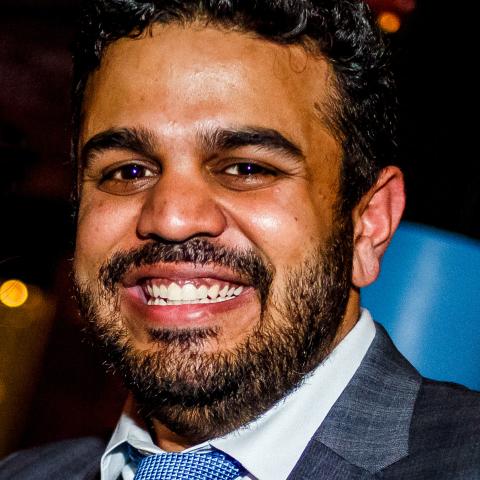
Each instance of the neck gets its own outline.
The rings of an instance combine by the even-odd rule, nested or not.
[[[161,449],[167,452],[180,452],[194,445],[188,439],[176,434],[169,429],[158,421],[154,419],[152,422],[153,425],[154,441]]]
[[[358,289],[352,289],[351,289],[344,316],[337,331],[334,339],[332,343],[332,349],[335,348],[352,329],[356,324],[360,317],[360,294]]]
[[[153,418],[149,425],[138,413],[137,406],[132,394],[129,393],[124,410],[133,421],[142,428],[149,431],[155,444],[163,450],[167,452],[180,452],[196,444],[172,431],[158,421]]]

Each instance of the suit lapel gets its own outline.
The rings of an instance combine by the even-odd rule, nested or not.
[[[376,323],[376,335],[358,370],[319,428],[290,476],[288,480],[351,479],[371,478],[378,471],[406,456],[409,448],[409,430],[414,407],[421,381],[420,375],[396,349],[384,329]]]
[[[321,442],[314,439],[312,439],[296,466],[287,479],[290,480],[365,480],[373,478],[368,471],[354,465],[347,461]]]

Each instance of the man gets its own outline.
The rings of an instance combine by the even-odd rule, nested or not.
[[[141,478],[257,479],[480,478],[479,395],[463,388],[424,380],[394,348],[383,329],[360,306],[359,289],[376,280],[381,258],[400,220],[404,205],[403,179],[399,169],[391,165],[395,122],[393,86],[384,45],[363,3],[349,0],[288,1],[174,1],[97,0],[85,5],[75,58],[75,115],[74,150],[78,163],[78,228],[74,269],[80,307],[109,363],[121,373],[132,395],[107,446],[98,439],[83,439],[44,447],[12,456],[3,463],[3,478],[101,478],[105,480]]]

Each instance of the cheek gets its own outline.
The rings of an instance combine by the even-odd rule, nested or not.
[[[138,207],[131,202],[114,199],[89,199],[82,201],[79,212],[74,263],[76,274],[79,280],[85,280],[97,274],[100,266],[108,257],[118,250],[132,248],[132,239],[135,235],[138,215]]]
[[[259,193],[240,207],[237,202],[235,210],[235,221],[244,234],[272,263],[276,268],[295,266],[312,251],[322,241],[327,238],[331,222],[331,214],[327,204],[319,202],[313,202],[307,189],[300,191],[290,191],[283,189],[273,189],[272,191]]]

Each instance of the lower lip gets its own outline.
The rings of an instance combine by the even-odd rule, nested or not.
[[[251,302],[256,297],[254,289],[250,287],[245,289],[240,295],[229,300],[215,303],[205,304],[165,305],[161,306],[157,305],[146,305],[143,297],[136,288],[128,288],[123,291],[122,297],[122,303],[125,307],[129,318],[139,319],[152,328],[167,327],[184,328],[206,326],[213,326],[221,320],[218,317],[223,314],[227,314],[236,309],[244,307],[246,303]]]

